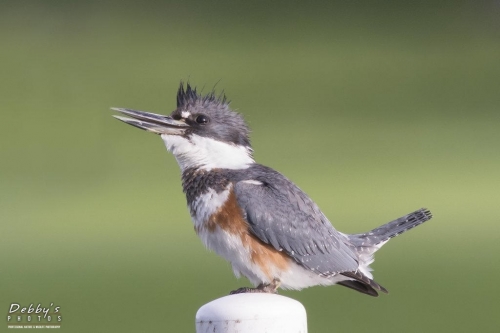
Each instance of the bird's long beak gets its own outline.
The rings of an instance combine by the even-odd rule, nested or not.
[[[183,134],[186,129],[190,126],[183,121],[174,120],[172,117],[147,112],[127,109],[123,108],[110,108],[113,110],[133,118],[114,115],[114,117],[126,123],[144,130],[157,134],[167,134],[178,135]]]

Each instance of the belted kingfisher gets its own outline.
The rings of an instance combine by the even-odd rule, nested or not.
[[[255,162],[249,138],[249,129],[240,114],[231,110],[224,94],[217,96],[213,91],[204,96],[194,88],[181,82],[177,95],[177,108],[168,116],[121,108],[111,109],[129,117],[113,116],[126,123],[161,136],[168,151],[174,155],[181,169],[183,189],[186,195],[189,212],[194,223],[194,229],[206,247],[229,261],[236,276],[245,275],[255,288],[243,287],[230,293],[257,292],[276,293],[278,288],[299,290],[310,286],[338,284],[372,296],[378,296],[378,290],[387,293],[386,289],[372,279],[370,264],[374,261],[373,254],[390,239],[432,218],[430,211],[423,208],[365,233],[357,234],[346,234],[336,230],[314,202],[298,187],[279,172]]]

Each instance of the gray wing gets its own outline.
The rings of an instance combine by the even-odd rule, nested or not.
[[[254,174],[251,180],[236,181],[234,189],[238,202],[249,224],[250,231],[262,241],[273,246],[277,250],[284,251],[300,264],[310,270],[326,276],[349,271],[354,271],[358,268],[357,255],[347,246],[345,236],[336,231],[328,220],[313,201],[296,186],[282,175],[272,169],[260,166],[258,170],[246,173]]]

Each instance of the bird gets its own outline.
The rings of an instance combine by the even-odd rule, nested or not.
[[[120,114],[114,117],[128,124],[160,136],[169,152],[173,154],[181,170],[183,191],[186,195],[188,210],[194,225],[194,230],[206,247],[230,262],[236,277],[245,276],[253,286],[233,290],[230,294],[249,293],[278,293],[278,288],[297,290],[320,285],[327,286],[337,284],[371,296],[378,296],[379,292],[388,293],[387,289],[374,280],[370,266],[374,260],[374,253],[392,238],[431,219],[432,215],[428,209],[422,208],[365,233],[347,234],[336,230],[314,201],[296,185],[282,174],[255,161],[249,135],[250,131],[241,114],[232,110],[224,93],[216,94],[214,90],[204,95],[189,83],[185,84],[181,81],[177,93],[177,107],[169,116],[124,108],[111,108]]]

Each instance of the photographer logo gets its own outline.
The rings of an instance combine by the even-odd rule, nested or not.
[[[11,303],[9,307],[6,319],[7,319],[7,328],[12,329],[57,329],[61,328],[62,316],[61,311],[61,307],[52,303],[47,307],[40,303],[36,304],[32,303],[26,306],[18,303]]]

